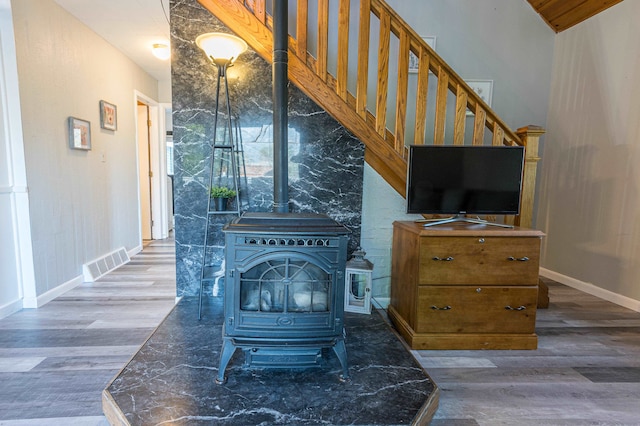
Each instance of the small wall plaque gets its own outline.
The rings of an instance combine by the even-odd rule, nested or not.
[[[90,122],[88,121],[73,117],[69,117],[68,121],[69,133],[69,144],[71,149],[87,150],[91,150],[91,135]]]
[[[101,128],[108,130],[117,130],[117,106],[101,99],[100,104],[100,122]]]

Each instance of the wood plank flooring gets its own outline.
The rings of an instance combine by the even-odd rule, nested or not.
[[[0,320],[0,425],[38,426],[51,425],[109,425],[102,413],[101,392],[133,355],[172,308],[175,302],[175,259],[174,240],[155,241],[145,247],[143,252],[133,257],[131,262],[110,273],[96,282],[82,284],[38,309],[25,309]]]
[[[440,389],[440,404],[432,425],[619,425],[640,425],[640,314],[546,279],[549,286],[550,296],[550,308],[537,311],[536,330],[540,340],[536,351],[412,351]]]
[[[539,336],[539,349],[534,351],[412,351],[440,388],[440,403],[431,425],[640,425],[640,314],[548,280],[550,291],[550,308],[538,311],[536,330]],[[101,392],[173,307],[175,299],[175,265],[173,240],[152,242],[129,263],[92,284],[84,284],[36,310],[23,310],[0,320],[0,426],[84,425],[107,425],[101,406]]]

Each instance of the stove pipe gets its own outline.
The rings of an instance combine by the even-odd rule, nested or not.
[[[274,150],[274,212],[287,213],[289,209],[288,202],[288,110],[287,106],[288,98],[288,69],[287,65],[288,59],[288,0],[275,0],[273,4],[273,62],[272,66],[273,128]]]

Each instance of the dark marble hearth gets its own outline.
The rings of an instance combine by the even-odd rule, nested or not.
[[[428,424],[438,404],[438,389],[408,351],[388,323],[376,311],[370,315],[346,313],[347,350],[352,381],[345,383],[339,381],[341,369],[336,356],[329,350],[324,355],[325,365],[318,368],[299,370],[251,370],[243,368],[244,354],[237,350],[227,369],[228,382],[224,385],[215,385],[222,339],[222,299],[207,299],[202,320],[197,319],[197,298],[183,298],[128,364],[105,390],[103,396],[103,409],[111,424],[152,425],[164,424],[181,425],[202,425],[206,424],[251,425],[289,424],[302,425],[387,425]]]

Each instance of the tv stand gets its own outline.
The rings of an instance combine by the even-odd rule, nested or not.
[[[415,221],[422,224],[423,227],[427,227],[444,224],[456,222],[462,222],[474,224],[488,225],[501,227],[508,228],[514,228],[514,225],[503,224],[494,222],[490,222],[479,218],[480,217],[473,218],[469,218],[462,214],[459,214],[448,218],[440,219],[423,219]]]
[[[539,276],[540,243],[544,234],[540,231],[516,227],[509,229],[459,224],[438,229],[423,226],[412,221],[395,221],[393,227],[391,284],[388,316],[408,345],[414,350],[537,349],[537,338],[535,331]]]

